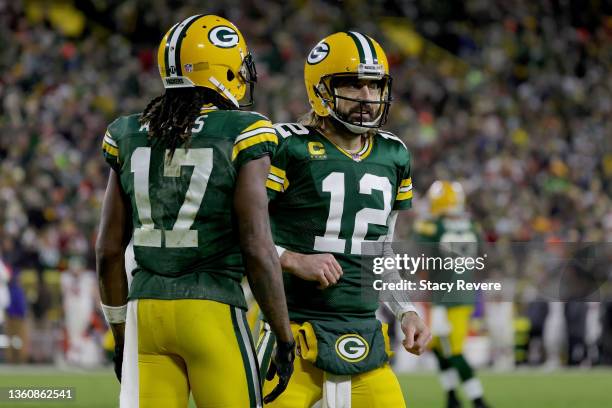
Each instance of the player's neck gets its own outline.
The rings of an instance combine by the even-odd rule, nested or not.
[[[335,126],[328,120],[323,120],[320,130],[322,134],[339,147],[348,152],[356,152],[362,149],[363,143],[363,135],[353,133],[339,126]]]

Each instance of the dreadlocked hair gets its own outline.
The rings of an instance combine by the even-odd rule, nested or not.
[[[148,124],[148,137],[153,146],[171,149],[168,159],[172,159],[175,149],[182,145],[186,148],[190,147],[192,129],[196,120],[199,116],[203,105],[212,104],[219,108],[229,110],[236,108],[233,104],[211,89],[202,87],[193,87],[189,88],[181,88],[169,89],[163,94],[151,100],[140,117],[140,125]]]

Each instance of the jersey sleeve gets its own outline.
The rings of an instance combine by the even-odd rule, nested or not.
[[[411,162],[409,156],[406,164],[401,167],[398,172],[398,188],[393,207],[393,210],[406,210],[412,208],[412,203],[413,191],[411,173]]]
[[[113,136],[110,131],[111,127],[109,126],[105,133],[102,144],[102,152],[106,162],[110,165],[111,168],[118,172],[120,171],[119,152],[119,146],[116,140]]]
[[[237,170],[249,161],[257,159],[265,155],[273,156],[278,144],[278,138],[274,129],[270,121],[263,116],[257,115],[253,115],[256,120],[241,130],[234,142],[231,159]]]
[[[282,193],[286,191],[289,186],[289,183],[286,172],[288,161],[288,144],[286,140],[282,140],[273,158],[270,169],[270,172],[266,181],[266,185],[269,199],[272,201]]]

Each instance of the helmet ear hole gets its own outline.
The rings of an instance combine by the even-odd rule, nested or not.
[[[235,77],[235,75],[232,71],[228,69],[227,72],[227,79],[228,81],[232,81]]]

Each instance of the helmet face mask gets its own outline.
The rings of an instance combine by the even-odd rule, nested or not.
[[[361,33],[351,31],[335,33],[325,38],[313,47],[306,60],[304,74],[306,89],[311,107],[318,117],[330,117],[352,133],[361,134],[380,127],[386,123],[391,101],[391,78],[389,74],[388,62],[384,50],[375,40]],[[373,88],[379,92],[370,91],[373,97],[359,91],[366,84],[369,89],[372,82],[378,83],[378,87]]]
[[[391,102],[391,77],[385,74],[381,78],[371,77],[361,77],[351,73],[346,74],[339,74],[329,75],[322,78],[315,92],[321,99],[330,112],[330,116],[337,120],[354,133],[363,133],[371,129],[375,129],[382,126],[386,123]],[[350,87],[352,83],[359,84],[366,81],[377,84],[376,89],[380,90],[377,99],[364,99],[343,95],[338,92],[338,88],[348,86]],[[359,112],[357,120],[351,120],[350,116],[354,112]],[[354,107],[343,111],[341,105],[348,106],[353,105]],[[367,121],[364,117],[364,112],[369,112],[369,117]],[[370,84],[363,85],[370,87]]]
[[[252,55],[249,51],[244,57],[239,70],[238,75],[249,87],[247,94],[248,102],[239,104],[239,108],[249,107],[254,104],[254,87],[257,80],[257,73],[254,61]],[[232,71],[228,71],[228,74]]]

